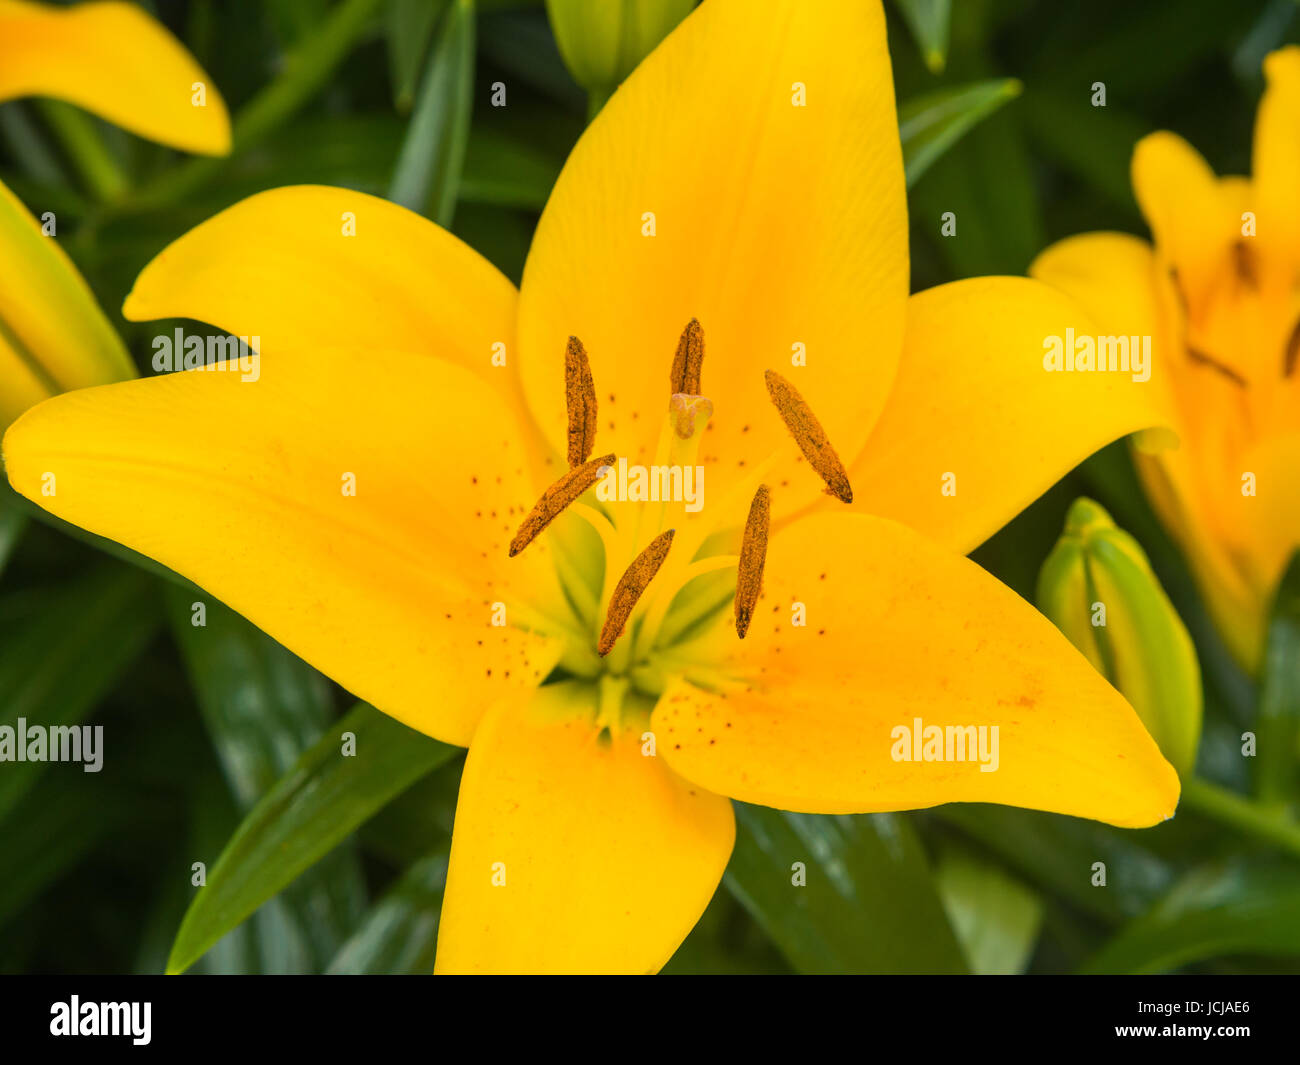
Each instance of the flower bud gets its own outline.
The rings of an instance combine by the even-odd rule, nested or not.
[[[1116,525],[1101,505],[1082,497],[1069,508],[1064,532],[1039,573],[1037,600],[1039,608],[1129,701],[1165,756],[1181,775],[1192,771],[1200,736],[1203,702],[1199,666],[1191,638],[1136,540]]]
[[[57,238],[57,220],[49,211],[38,221],[9,189],[0,183],[0,340],[0,433],[30,407],[62,392],[130,379],[136,370],[128,352]]]
[[[607,97],[693,8],[693,0],[548,0],[547,7],[553,32],[566,65],[577,82],[591,93]]]

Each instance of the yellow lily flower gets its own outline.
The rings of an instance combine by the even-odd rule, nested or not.
[[[1251,672],[1260,666],[1268,608],[1286,562],[1300,543],[1300,296],[1296,287],[1300,250],[1300,48],[1288,47],[1265,59],[1266,88],[1255,121],[1252,177],[1217,177],[1196,150],[1173,133],[1157,132],[1137,143],[1131,168],[1135,195],[1151,229],[1154,244],[1120,233],[1091,233],[1068,238],[1041,253],[1029,272],[1074,296],[1111,335],[1152,336],[1151,400],[1155,418],[1175,430],[1181,446],[1154,454],[1134,451],[1137,470],[1154,509],[1189,561],[1208,608],[1231,653]]]
[[[136,5],[124,3],[91,3],[70,7],[0,0],[0,102],[29,95],[47,96],[73,103],[140,135],[184,150],[223,155],[230,149],[230,125],[224,102],[208,77],[165,28]],[[0,182],[0,430],[30,406],[61,392],[135,377],[133,361],[69,257],[6,186]],[[203,106],[194,102],[201,87]]]
[[[180,238],[142,271],[124,309],[133,320],[186,315],[262,341],[258,381],[218,368],[86,390],[41,404],[10,428],[2,448],[13,487],[69,521],[121,541],[189,576],[365,700],[424,733],[470,749],[462,778],[438,950],[438,971],[657,971],[673,953],[714,894],[735,840],[730,798],[807,812],[890,811],[961,801],[1001,802],[1144,827],[1172,815],[1180,784],[1129,705],[1044,617],[960,553],[977,544],[1095,447],[1148,424],[1139,387],[1126,379],[1043,374],[1042,337],[1083,323],[1071,301],[1032,279],[983,278],[909,296],[906,202],[883,14],[878,4],[773,0],[760,20],[743,0],[706,0],[622,85],[573,150],[539,223],[520,291],[451,234],[392,204],[341,188],[287,187],[250,197]],[[706,470],[707,499],[637,502],[583,489],[612,460]]]
[[[68,7],[17,0],[0,0],[0,102],[26,96],[50,97],[70,102],[138,135],[180,149],[201,154],[224,155],[230,151],[230,126],[226,107],[215,86],[184,47],[160,23],[132,2],[91,2]]]
[[[55,238],[44,235],[40,224],[6,186],[0,183],[0,429],[8,426],[21,412],[62,391],[134,378],[134,363],[82,277]]]

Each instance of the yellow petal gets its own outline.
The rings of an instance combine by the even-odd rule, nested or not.
[[[1158,414],[1163,427],[1181,439],[1186,429],[1179,417],[1178,394],[1187,359],[1170,310],[1177,297],[1150,244],[1138,238],[1123,233],[1102,232],[1077,235],[1060,241],[1043,251],[1030,266],[1029,275],[1063,292],[1077,304],[1103,336],[1152,336],[1153,363],[1151,376],[1135,394],[1146,396],[1150,409]],[[1155,445],[1174,442],[1165,434],[1145,434],[1136,440],[1151,445],[1149,450],[1163,450]]]
[[[474,738],[461,783],[437,955],[438,973],[649,973],[662,968],[703,912],[720,880],[734,843],[734,821],[729,801],[682,781],[656,756],[643,756],[639,727],[602,739],[594,720],[592,689],[566,684],[543,687],[529,705],[499,704],[488,712]]]
[[[1238,457],[1239,469],[1209,485],[1209,504],[1219,516],[1219,524],[1229,552],[1238,559],[1252,589],[1255,612],[1260,622],[1290,556],[1300,547],[1300,433],[1291,433],[1256,443]],[[1243,475],[1247,473],[1253,474],[1255,491],[1248,495],[1243,493]]]
[[[1048,372],[1043,365],[1048,337],[1095,336],[1097,329],[1073,301],[1050,286],[1025,278],[978,278],[940,286],[913,296],[909,302],[904,354],[886,409],[857,464],[850,469],[855,510],[894,518],[963,553],[978,545],[1082,460],[1116,438],[1163,422],[1153,383],[1135,381],[1131,372]]]
[[[504,404],[484,381],[444,361],[403,353],[315,348],[279,350],[262,364],[253,356],[247,364],[249,381],[234,367],[174,374],[72,393],[46,402],[20,418],[3,438],[4,461],[13,487],[61,518],[127,545],[190,578],[358,696],[418,730],[448,742],[466,745],[488,701],[504,691],[537,684],[550,671],[557,652],[554,641],[493,624],[494,616],[515,625],[549,566],[547,543],[534,544],[527,556],[509,560],[506,546],[530,498],[521,446]]]
[[[1241,220],[1231,212],[1229,200],[1223,193],[1211,168],[1193,147],[1176,135],[1162,130],[1145,137],[1136,145],[1132,162],[1132,178],[1136,198],[1150,226],[1157,247],[1166,263],[1175,269],[1188,303],[1195,308],[1203,302],[1224,262],[1233,242],[1241,237]]]
[[[1031,266],[1032,275],[1070,294],[1108,334],[1153,334],[1154,351],[1164,354],[1146,388],[1152,388],[1179,445],[1148,454],[1135,448],[1134,462],[1150,502],[1192,563],[1202,593],[1238,660],[1248,664],[1256,660],[1261,634],[1257,592],[1252,590],[1219,532],[1233,523],[1224,521],[1224,505],[1207,497],[1207,486],[1226,481],[1210,432],[1227,427],[1223,413],[1237,406],[1228,395],[1237,388],[1216,372],[1188,363],[1173,326],[1172,293],[1158,297],[1158,286],[1167,285],[1152,250],[1139,239],[1121,234],[1097,233],[1072,237],[1048,248]],[[1241,182],[1227,178],[1219,184],[1224,197],[1241,195]],[[1239,494],[1240,482],[1234,473],[1230,486]]]
[[[1109,333],[1150,334],[1156,330],[1158,319],[1156,292],[1158,266],[1149,243],[1137,237],[1117,232],[1098,232],[1073,236],[1050,246],[1035,259],[1028,270],[1031,276],[1062,290],[1074,299],[1095,322]]]
[[[217,214],[169,245],[143,269],[122,309],[131,321],[184,316],[211,323],[232,334],[260,338],[260,352],[317,345],[389,349],[437,356],[486,374],[492,371],[493,344],[501,342],[509,356],[515,319],[516,289],[491,264],[454,236],[409,210],[365,193],[327,186],[290,186],[256,194]]]
[[[134,366],[120,340],[98,306],[91,291],[54,236],[44,236],[40,225],[6,186],[0,183],[0,431],[28,407],[57,392],[125,379],[134,375]]]
[[[184,47],[163,26],[134,3],[84,3],[68,7],[11,0],[0,0],[0,100],[24,96],[48,96],[68,101],[141,136],[191,152],[222,156],[230,151],[230,126],[226,107],[215,85]],[[194,102],[201,86],[204,104]]]
[[[1263,64],[1267,85],[1257,112],[1254,133],[1252,169],[1259,242],[1272,260],[1294,266],[1300,259],[1300,211],[1296,203],[1296,189],[1300,187],[1300,47],[1289,46],[1269,55]]]
[[[631,75],[584,134],[565,166],[539,224],[524,275],[519,313],[525,389],[539,422],[561,453],[566,432],[562,360],[569,335],[579,336],[589,355],[601,407],[596,447],[640,461],[650,455],[670,397],[669,372],[680,333],[696,317],[706,337],[702,388],[715,410],[703,448],[704,461],[718,460],[728,474],[777,450],[794,465],[799,453],[768,399],[763,374],[770,367],[792,378],[846,462],[857,452],[881,409],[899,355],[908,277],[906,213],[900,148],[882,9],[860,0],[771,0],[758,15],[746,0],[710,0],[686,19]],[[775,504],[788,509],[799,493],[812,498],[823,484],[804,464]],[[806,352],[806,367],[791,366],[799,351]]]
[[[25,350],[0,333],[0,428],[4,427],[25,410],[47,398],[59,390],[52,387],[48,377]]]
[[[415,213],[380,198],[342,188],[323,186],[288,186],[253,195],[204,222],[165,248],[141,272],[123,307],[124,317],[139,321],[182,316],[210,323],[236,336],[249,337],[252,345],[271,358],[280,347],[346,346],[400,350],[444,358],[481,375],[509,402],[514,420],[529,434],[530,456],[543,457],[520,390],[515,345],[517,290],[494,266],[462,241]]]
[[[928,542],[899,524],[865,515],[824,514],[797,521],[773,540],[765,569],[766,589],[745,642],[737,646],[733,667],[750,677],[747,684],[715,695],[682,683],[664,693],[651,723],[671,767],[704,788],[744,801],[814,813],[867,812],[922,808],[953,801],[992,802],[1070,814],[1130,827],[1150,825],[1173,814],[1179,792],[1178,779],[1128,704],[1048,620],[974,563]],[[947,728],[984,730],[984,758],[968,752],[960,761],[955,741],[949,760],[900,760],[915,750],[900,730],[917,731],[924,740],[927,727],[942,727],[947,758]],[[795,626],[795,603],[804,605],[806,625]]]

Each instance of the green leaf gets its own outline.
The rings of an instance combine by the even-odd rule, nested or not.
[[[1262,82],[1262,64],[1268,53],[1283,46],[1288,32],[1300,6],[1293,0],[1268,0],[1252,26],[1233,50],[1231,64],[1234,73],[1239,80],[1253,88],[1258,87]]]
[[[1299,550],[1292,557],[1279,584],[1272,607],[1258,710],[1256,777],[1259,797],[1264,803],[1296,799],[1297,764],[1300,760],[1300,554]]]
[[[991,117],[949,151],[942,166],[930,168],[916,186],[911,197],[913,225],[935,242],[958,277],[1005,273],[1022,274],[1045,243],[1042,205],[1032,174],[1032,163],[1019,126],[1012,113],[1005,110]],[[955,235],[942,235],[941,220],[950,211],[956,219]]]
[[[226,934],[196,962],[195,972],[226,974],[318,974],[353,932],[366,911],[365,886],[353,852],[340,847],[279,894],[267,900],[249,918]]]
[[[462,202],[458,209],[453,233],[487,259],[516,285],[520,283],[534,228],[534,220],[518,211]]]
[[[272,187],[299,184],[336,184],[383,197],[389,191],[394,160],[401,150],[409,124],[392,115],[331,116],[302,118],[239,164],[215,193],[191,199],[183,211],[162,211],[109,223],[100,230],[97,251],[106,258],[129,261],[142,267],[162,244],[242,198]],[[544,130],[555,149],[515,130],[513,121],[476,120],[471,125],[459,190],[459,204],[473,203],[541,211],[564,162],[564,148],[574,140],[569,121],[552,121]],[[550,116],[533,109],[538,127]],[[510,111],[527,111],[523,102],[511,105]]]
[[[1130,180],[1130,162],[1135,144],[1151,130],[1146,122],[1116,106],[1092,107],[1086,94],[1031,84],[1024,96],[1023,113],[1027,126],[1040,147],[1127,213],[1136,225],[1140,219]]]
[[[2,574],[20,539],[28,521],[26,514],[14,507],[6,505],[4,498],[0,496],[0,574]]]
[[[1188,874],[1147,912],[1131,922],[1081,968],[1086,973],[1154,973],[1171,971],[1204,959],[1235,954],[1300,955],[1300,866],[1239,861],[1213,865]]]
[[[910,28],[927,66],[931,72],[937,74],[942,72],[947,61],[951,0],[895,0]]]
[[[679,948],[661,971],[661,975],[792,975],[792,968],[763,929],[729,891],[718,891]]]
[[[435,840],[450,839],[453,831],[461,777],[464,764],[463,751],[416,782],[387,804],[358,831],[358,840],[364,850],[394,868],[406,868],[429,853]]]
[[[1099,823],[1052,814],[981,804],[949,804],[934,811],[933,817],[956,827],[1039,888],[1089,914],[1116,924],[1143,911],[1170,886],[1179,871],[1144,843],[1158,834],[1171,835],[1181,826],[1172,822],[1144,833],[1121,832]],[[1093,864],[1100,861],[1107,865],[1107,886],[1093,886]]]
[[[410,111],[414,99],[421,62],[425,55],[436,24],[449,0],[390,0],[387,39],[390,71],[395,106],[404,114]]]
[[[0,106],[0,138],[7,144],[12,165],[18,166],[29,179],[43,186],[57,186],[70,184],[64,172],[63,165],[49,143],[47,135],[31,117],[30,104],[8,102]],[[16,173],[6,174],[6,182],[25,204],[33,201],[24,195]],[[56,210],[56,216],[61,216],[61,210]]]
[[[472,108],[475,59],[475,17],[473,0],[453,0],[426,66],[421,92],[394,172],[388,199],[425,214],[443,226],[450,226],[454,214],[465,156]]]
[[[327,83],[359,37],[364,33],[379,5],[379,0],[340,0],[316,26],[312,34],[298,42],[283,63],[282,73],[236,114],[232,123],[233,155],[244,151],[266,138],[293,115]]]
[[[1042,923],[1043,905],[1039,895],[995,864],[959,846],[948,845],[943,849],[937,866],[936,883],[952,926],[973,972],[980,975],[1008,975],[1023,973],[1032,955]]]
[[[293,44],[309,35],[328,15],[332,0],[272,0],[267,6],[268,20],[279,39]]]
[[[168,972],[182,972],[222,936],[336,846],[358,826],[416,780],[452,757],[457,749],[425,737],[364,704],[359,704],[308,750],[253,809],[230,840],[184,918],[168,963]],[[351,756],[342,752],[344,733],[355,736]]]
[[[321,956],[312,950],[311,927],[289,897],[290,892],[308,879],[305,875],[283,893],[267,900],[244,922],[229,931],[198,960],[193,971],[207,975],[224,975],[246,973],[273,974],[302,974],[318,972],[330,955]],[[192,833],[186,857],[207,861],[217,853],[240,821],[228,783],[216,774],[198,779],[192,801]],[[190,899],[204,888],[191,884],[192,869],[186,867],[183,881],[174,870],[167,886],[179,879],[182,886],[182,903],[179,912],[168,914],[170,921],[166,930],[168,939],[154,965],[165,964],[167,947]],[[335,938],[330,947],[331,951],[350,933],[350,927]],[[319,917],[334,918],[333,912],[327,908]],[[323,863],[309,871],[309,875],[323,869]]]
[[[585,112],[587,105],[586,94],[575,82],[566,68],[545,14],[528,11],[503,11],[489,15],[480,19],[481,43],[484,59],[500,67],[510,78],[509,85],[516,81],[540,90],[551,99],[574,112]]]
[[[432,972],[436,952],[437,934],[448,863],[449,845],[444,845],[412,865],[388,893],[367,915],[352,937],[345,943],[327,969],[328,974],[421,974]]]
[[[544,206],[563,165],[563,158],[532,146],[501,132],[477,124],[470,136],[460,188],[460,200],[489,205],[521,208],[540,211]]]
[[[1208,63],[1221,62],[1226,42],[1236,38],[1258,12],[1258,4],[1224,4],[1219,0],[1181,0],[1177,3],[1125,5],[1122,31],[1097,33],[1097,13],[1087,5],[1060,5],[1031,54],[1035,64],[1034,83],[1044,79],[1062,85],[1074,85],[1082,97],[1090,96],[1094,81],[1106,84],[1108,107],[1120,102],[1149,104],[1149,98],[1186,85],[1186,80]]]
[[[976,124],[1020,94],[1022,84],[1014,79],[993,79],[953,88],[947,88],[911,100],[900,106],[899,123],[907,184],[910,188],[934,162]]]
[[[179,202],[192,195],[248,150],[267,138],[292,117],[329,82],[358,39],[368,28],[382,0],[339,0],[309,37],[302,39],[285,58],[279,75],[237,112],[232,123],[233,148],[230,157],[197,158],[167,170],[152,184],[138,193],[130,205],[136,208],[153,208],[160,204]]]
[[[121,199],[128,187],[129,180],[121,161],[111,149],[107,138],[103,135],[104,123],[82,110],[60,100],[43,99],[38,102],[38,109],[47,126],[79,174],[80,182],[91,196],[100,201],[111,202]]]
[[[78,578],[56,588],[43,588],[10,593],[0,598],[0,725],[17,730],[19,717],[43,728],[77,726],[109,692],[129,665],[144,651],[163,622],[154,581],[133,569],[105,562]],[[0,816],[9,810],[51,763],[43,761],[6,762],[0,776]],[[82,767],[60,766],[60,771],[82,773]]]
[[[328,683],[319,673],[241,617],[209,596],[168,588],[167,603],[172,632],[181,650],[205,722],[233,795],[241,810],[246,812],[280,779],[302,752],[318,740],[333,715]]]
[[[169,589],[168,603],[172,629],[193,684],[203,717],[231,792],[241,812],[247,812],[291,766],[296,758],[320,737],[333,715],[329,683],[315,670],[221,603],[177,589]],[[362,913],[365,905],[364,877],[354,849],[344,845],[256,913],[257,935],[249,938],[262,963],[258,968],[262,972],[315,972],[331,958]]]
[[[798,971],[809,973],[957,973],[965,971],[961,950],[939,899],[919,840],[909,822],[901,815],[817,816],[736,804],[737,843],[723,882],[769,934]],[[807,884],[796,887],[797,863],[803,863]]]
[[[67,780],[48,777],[30,792],[5,822],[2,834],[5,876],[0,877],[0,928],[81,859],[113,829],[129,822],[129,806],[77,769]]]

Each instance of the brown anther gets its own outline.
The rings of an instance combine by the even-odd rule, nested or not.
[[[704,352],[704,341],[702,329],[697,319],[692,318],[681,334],[672,365],[670,376],[670,394],[702,395],[701,375]]]
[[[853,496],[847,473],[819,422],[804,399],[790,382],[774,371],[768,370],[765,375],[768,392],[783,420],[809,463],[825,482],[829,493],[846,503],[852,503]]]
[[[1253,247],[1244,240],[1237,240],[1233,245],[1234,267],[1238,278],[1245,284],[1252,288],[1258,288],[1258,276],[1256,266],[1256,260]]]
[[[565,352],[565,392],[568,421],[567,439],[568,447],[568,461],[571,468],[578,467],[588,459],[594,447],[597,422],[597,400],[588,357],[582,344],[576,336],[570,336]]]
[[[1168,275],[1184,319],[1185,321],[1190,315],[1190,307],[1186,292],[1183,287],[1181,275],[1176,267],[1170,266],[1168,270]]]
[[[1300,359],[1300,320],[1298,320],[1293,327],[1286,343],[1283,364],[1283,373],[1285,377],[1290,377],[1294,372]]]
[[[752,500],[743,536],[737,572],[737,585],[734,602],[735,624],[738,637],[744,640],[760,592],[768,539],[770,512],[770,490],[767,485],[760,485]]]
[[[1229,379],[1232,383],[1243,388],[1248,386],[1247,379],[1230,367],[1209,355],[1188,345],[1186,351],[1189,359],[1193,362],[1207,367]]]
[[[634,559],[618,582],[611,596],[604,624],[597,642],[597,651],[602,657],[608,654],[618,639],[637,602],[666,559],[675,531],[669,530],[656,538]]]
[[[509,546],[509,556],[513,557],[526,547],[570,504],[580,496],[603,476],[600,470],[614,466],[616,457],[613,453],[589,461],[569,471],[545,491],[521,524]]]

